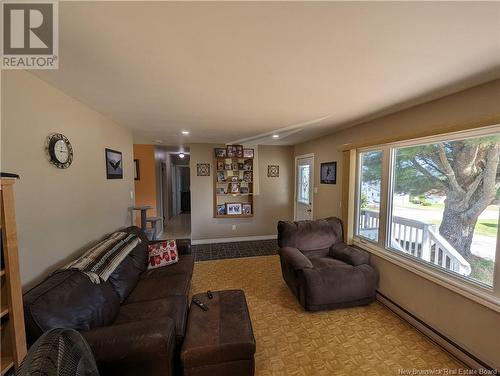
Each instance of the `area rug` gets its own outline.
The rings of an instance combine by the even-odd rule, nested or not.
[[[382,376],[410,374],[415,370],[457,370],[465,367],[442,349],[378,302],[368,306],[325,312],[312,313],[304,311],[282,280],[278,255],[196,262],[194,271],[192,293],[229,289],[244,289],[247,300],[257,345],[256,356],[256,375],[262,376],[275,375],[378,375]]]

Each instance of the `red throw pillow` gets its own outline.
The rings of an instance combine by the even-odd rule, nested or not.
[[[148,270],[157,268],[172,264],[177,263],[179,259],[175,240],[168,240],[152,244],[148,246],[149,253],[149,257]]]

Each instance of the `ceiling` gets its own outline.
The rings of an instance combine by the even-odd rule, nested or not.
[[[233,142],[293,144],[320,136],[333,130],[449,94],[500,77],[500,2],[148,2],[114,2],[60,2],[60,68],[56,71],[32,71],[39,77],[133,131],[135,142],[180,145],[195,142]],[[271,139],[273,133],[280,133],[280,139]],[[189,136],[182,135],[181,130],[189,130]]]

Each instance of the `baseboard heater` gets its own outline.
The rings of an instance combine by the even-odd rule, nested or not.
[[[472,369],[494,372],[496,370],[463,348],[431,326],[426,323],[404,308],[383,294],[377,291],[376,299],[385,306],[433,341],[443,348],[454,357]],[[494,373],[483,373],[486,374],[496,374]]]

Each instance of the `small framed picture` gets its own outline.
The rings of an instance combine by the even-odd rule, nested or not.
[[[244,166],[244,163],[240,162],[238,164],[238,170],[243,170]]]
[[[252,182],[253,175],[252,171],[244,171],[243,176],[243,181],[248,182]]]
[[[215,148],[215,154],[216,158],[225,158],[226,156],[226,149],[224,148]]]
[[[197,176],[210,176],[210,163],[197,163]]]
[[[226,204],[220,204],[218,205],[217,206],[217,215],[226,215]]]
[[[240,193],[243,194],[248,194],[249,192],[249,187],[245,186],[240,186]]]
[[[139,161],[138,159],[134,159],[134,180],[140,180],[140,172]]]
[[[268,177],[279,177],[279,165],[268,165]]]
[[[236,194],[240,193],[240,185],[237,183],[231,183],[230,186],[230,193],[232,194]]]
[[[243,157],[246,158],[254,158],[254,149],[243,149]]]
[[[244,161],[244,164],[243,169],[246,170],[252,170],[252,166],[253,166],[252,160],[247,159],[247,160]]]
[[[105,151],[106,169],[106,173],[107,179],[123,179],[122,152],[106,148]]]
[[[250,203],[243,203],[242,206],[242,214],[249,215],[253,214],[252,213],[252,204]]]
[[[233,162],[232,165],[232,169],[234,170],[238,170],[238,164],[239,166],[238,162]]]
[[[225,176],[223,171],[218,171],[217,174],[217,181],[220,182],[224,182],[226,181]]]
[[[233,164],[228,163],[224,164],[224,170],[232,170],[232,165]]]
[[[217,164],[217,170],[224,170],[224,162],[222,161],[218,161]]]
[[[226,203],[226,214],[229,215],[241,215],[242,213],[242,203]]]
[[[226,148],[226,155],[229,159],[230,158],[236,157],[236,149],[235,145],[227,145]]]
[[[337,162],[328,162],[324,163],[321,163],[320,172],[320,183],[323,184],[336,184],[336,170]]]
[[[226,148],[226,153],[227,157],[232,158],[242,158],[243,156],[243,146],[241,145],[227,145]]]
[[[241,158],[243,157],[243,145],[235,145],[236,147],[236,157]]]
[[[225,189],[223,187],[219,187],[216,189],[216,193],[220,195],[226,194],[225,193]]]
[[[236,183],[240,182],[239,181],[239,176],[237,175],[235,175],[231,177],[231,182]]]

